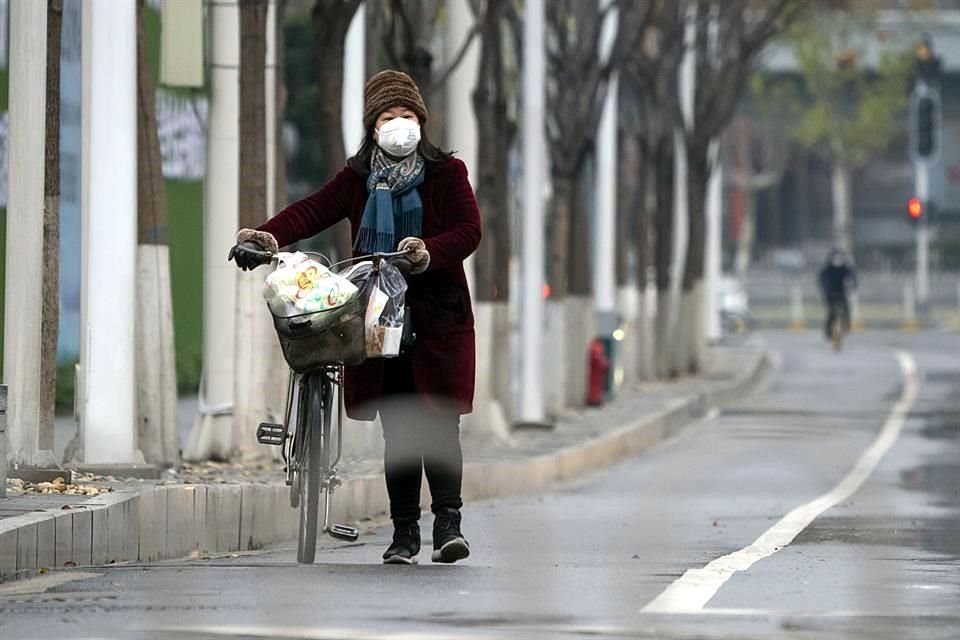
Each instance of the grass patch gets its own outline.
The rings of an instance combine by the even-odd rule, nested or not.
[[[198,181],[168,181],[166,183],[170,245],[171,283],[173,294],[173,307],[178,388],[182,392],[196,392],[199,384],[202,355],[202,300],[203,248],[202,183]]]

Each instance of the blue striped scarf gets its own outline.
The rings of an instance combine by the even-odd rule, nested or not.
[[[367,180],[368,198],[362,215],[360,229],[357,235],[354,248],[364,253],[395,251],[398,241],[407,237],[421,237],[423,210],[422,202],[416,187],[423,183],[425,163],[420,153],[413,153],[399,161],[390,159],[379,147],[375,147],[371,157],[371,170]]]

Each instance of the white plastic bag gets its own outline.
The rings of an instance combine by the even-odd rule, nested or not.
[[[281,254],[277,269],[266,279],[263,295],[273,315],[279,317],[289,317],[340,308],[358,296],[360,290],[349,280],[331,272],[327,267],[299,252]]]

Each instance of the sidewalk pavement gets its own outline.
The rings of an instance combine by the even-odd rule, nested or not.
[[[27,576],[55,567],[93,566],[251,550],[296,537],[298,512],[289,507],[289,489],[283,483],[282,463],[263,459],[252,463],[206,463],[186,466],[159,481],[78,475],[70,489],[75,495],[65,495],[61,487],[8,485],[8,498],[0,500],[0,581]],[[514,431],[509,442],[492,442],[466,432],[463,437],[464,467],[463,496],[466,502],[532,492],[600,470],[664,441],[714,408],[746,395],[761,379],[771,364],[762,341],[754,337],[740,345],[710,347],[702,375],[666,382],[644,383],[621,389],[617,397],[605,407],[565,413],[552,428]],[[334,494],[331,515],[333,522],[357,522],[383,516],[387,503],[381,457],[366,451],[360,456],[345,450],[340,470],[345,482]],[[426,485],[424,503],[429,504]]]

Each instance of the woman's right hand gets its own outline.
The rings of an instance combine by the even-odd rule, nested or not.
[[[234,260],[239,268],[246,272],[264,264],[268,264],[271,260],[272,254],[255,241],[248,240],[237,244],[231,248],[228,257],[228,261]]]

